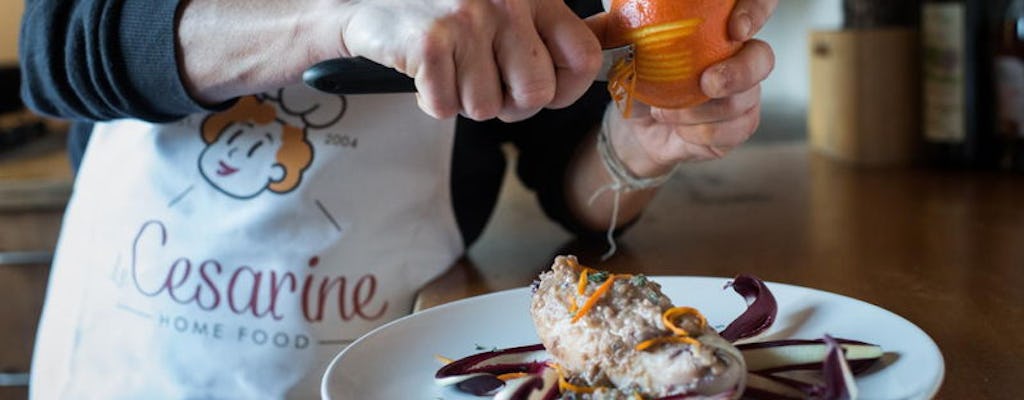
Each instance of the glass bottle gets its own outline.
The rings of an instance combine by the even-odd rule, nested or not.
[[[922,3],[921,25],[923,89],[923,120],[924,140],[928,159],[935,165],[954,167],[978,167],[993,163],[991,154],[995,141],[992,104],[994,97],[992,91],[990,43],[986,29],[991,0],[928,0]]]
[[[994,64],[995,69],[997,108],[997,128],[1001,153],[999,159],[1000,167],[1013,170],[1024,172],[1024,0],[1012,0],[1005,8],[998,23],[999,28],[998,32],[996,54]]]

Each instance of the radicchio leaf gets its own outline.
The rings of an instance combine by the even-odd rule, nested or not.
[[[732,281],[726,284],[726,288],[732,287],[738,293],[745,298],[748,308],[724,329],[720,332],[720,336],[731,342],[757,335],[768,329],[774,322],[777,314],[778,308],[775,298],[762,280],[750,275],[739,275]]]
[[[458,389],[463,392],[479,396],[481,396],[494,393],[505,385],[505,382],[493,375],[487,374],[480,374],[468,378],[455,384]]]
[[[829,335],[825,335],[823,339],[828,346],[828,355],[823,362],[822,371],[825,383],[823,400],[844,400],[857,398],[857,390],[853,375],[847,362],[842,348],[838,342]]]
[[[655,399],[656,400],[728,400],[733,398],[736,394],[736,390],[732,390],[710,396],[701,394],[689,394],[687,393],[667,396]]]
[[[809,397],[807,391],[802,388],[787,382],[781,381],[770,375],[754,373],[749,373],[747,377],[747,385],[743,394],[745,398],[760,400],[800,400]]]
[[[822,339],[807,340],[803,339],[787,339],[771,341],[744,343],[735,346],[743,353],[749,371],[761,373],[772,373],[796,370],[819,370],[829,351],[827,343]],[[879,346],[855,340],[836,338],[835,341],[844,349],[847,362],[854,374],[858,374],[868,369],[881,359],[884,352]]]
[[[558,372],[553,368],[548,367],[537,373],[531,375],[527,377],[514,380],[508,382],[507,386],[494,396],[494,400],[553,400],[558,399],[561,393],[558,384]]]
[[[521,372],[529,374],[537,374],[548,368],[546,361],[548,356],[542,344],[531,345],[479,353],[451,362],[438,370],[435,375],[435,381],[441,386],[454,385],[461,391],[480,396],[493,394],[506,383],[496,377],[501,374]]]

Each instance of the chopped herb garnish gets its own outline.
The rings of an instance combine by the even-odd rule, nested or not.
[[[601,283],[605,281],[609,278],[610,274],[606,271],[598,271],[588,275],[588,281],[596,283]]]
[[[497,351],[497,347],[496,346],[488,348],[479,344],[475,344],[475,349],[478,351]]]
[[[647,277],[641,274],[640,275],[636,275],[631,278],[630,281],[631,284],[638,287],[641,287],[647,284]]]

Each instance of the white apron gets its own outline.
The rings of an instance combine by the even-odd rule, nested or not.
[[[197,399],[318,398],[319,379],[331,358],[360,334],[409,312],[415,291],[450,265],[463,249],[451,208],[449,174],[454,122],[437,121],[418,111],[413,95],[327,96],[298,86],[242,99],[231,110],[211,115],[196,115],[172,124],[151,124],[127,120],[97,125],[81,168],[63,226],[36,345],[31,388],[33,399]]]

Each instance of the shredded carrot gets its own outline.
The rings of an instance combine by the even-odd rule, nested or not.
[[[498,375],[497,378],[503,381],[507,381],[510,380],[524,377],[530,375],[525,372],[512,372],[514,373],[509,373]]]
[[[613,275],[608,277],[606,281],[594,291],[572,319],[571,323],[575,323],[590,311],[605,293],[607,293],[613,285],[617,277]]]
[[[440,362],[446,365],[451,363],[455,361],[454,360],[440,355],[435,355],[434,357]]]
[[[576,300],[575,296],[570,294],[567,299],[569,304],[569,312],[571,313],[575,313],[578,309],[579,308],[577,303]]]

